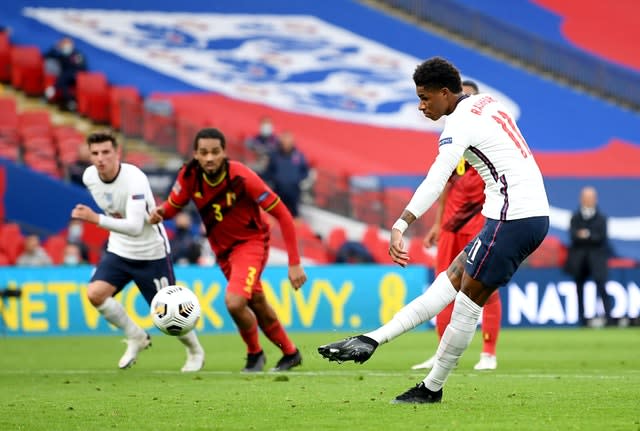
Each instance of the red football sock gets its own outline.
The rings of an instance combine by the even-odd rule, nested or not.
[[[255,323],[248,329],[239,329],[239,332],[244,341],[247,346],[247,352],[251,354],[259,353],[262,349],[259,340],[259,334],[257,326],[257,323],[253,322]]]
[[[455,300],[453,301],[445,307],[436,317],[436,327],[438,335],[439,340],[441,339],[444,332],[446,328],[450,322],[453,309]]]
[[[500,330],[501,314],[501,301],[497,289],[488,299],[483,308],[482,324],[483,346],[482,352],[487,354],[496,355],[496,346]]]
[[[280,322],[276,320],[277,321],[270,326],[265,328],[261,328],[268,339],[281,349],[284,354],[287,355],[295,353],[297,349],[286,333]]]

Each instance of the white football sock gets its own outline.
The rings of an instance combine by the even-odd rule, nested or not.
[[[457,292],[448,277],[445,271],[440,273],[431,285],[425,292],[398,311],[389,322],[377,329],[364,335],[373,339],[380,344],[385,343],[402,334],[414,328],[420,324],[431,319],[435,316],[455,298]]]
[[[145,336],[145,331],[139,326],[129,317],[121,304],[112,297],[108,297],[101,305],[95,308],[106,318],[106,320],[115,326],[123,330],[127,338],[141,338]]]
[[[472,341],[482,309],[482,307],[473,302],[470,298],[460,291],[456,297],[451,320],[444,333],[438,347],[436,361],[432,369],[423,381],[428,389],[433,391],[437,391],[441,389],[446,381],[451,371],[456,365],[459,359]]]
[[[184,335],[177,337],[182,344],[186,346],[190,353],[197,354],[203,352],[203,349],[196,334],[194,330],[191,331]]]

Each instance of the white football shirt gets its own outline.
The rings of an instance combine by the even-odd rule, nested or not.
[[[152,225],[147,222],[149,213],[155,208],[155,202],[148,179],[140,169],[133,165],[125,163],[121,163],[119,172],[114,180],[110,182],[101,181],[95,166],[88,167],[83,174],[83,181],[98,206],[103,210],[104,214],[100,214],[99,226],[110,231],[107,250],[123,258],[138,260],[155,260],[165,258],[170,252],[169,242],[163,224]]]
[[[485,183],[485,201],[482,212],[485,217],[497,220],[512,220],[530,217],[549,215],[549,206],[542,175],[526,142],[511,115],[501,103],[489,94],[479,94],[462,99],[452,113],[447,117],[444,129],[440,137],[438,154],[426,177],[414,194],[406,209],[418,218],[431,206],[440,194],[445,184],[462,156],[478,171]]]

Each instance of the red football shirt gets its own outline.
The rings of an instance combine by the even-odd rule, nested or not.
[[[449,179],[450,186],[445,201],[445,206],[442,218],[442,229],[453,232],[467,233],[473,235],[480,231],[484,223],[484,218],[481,213],[482,208],[485,198],[484,190],[485,186],[484,182],[475,169],[465,162],[460,164]]]
[[[256,173],[241,163],[229,160],[227,169],[216,179],[208,178],[200,169],[186,165],[180,170],[168,200],[164,205],[166,218],[171,218],[192,199],[195,203],[206,229],[209,242],[216,255],[221,255],[238,243],[251,239],[257,239],[268,243],[270,232],[269,224],[261,208],[268,212],[281,200]]]

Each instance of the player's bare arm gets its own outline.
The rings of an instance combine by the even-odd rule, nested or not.
[[[407,227],[417,219],[411,212],[404,210],[401,216],[391,229],[391,235],[389,249],[389,254],[393,262],[398,264],[403,267],[405,267],[410,259],[405,247],[403,239],[403,234]]]
[[[95,212],[89,207],[85,205],[81,204],[77,204],[73,209],[71,213],[71,218],[86,221],[95,224],[99,224],[99,215]]]
[[[290,265],[288,272],[288,276],[293,288],[297,290],[303,286],[307,279],[306,273],[301,265]]]
[[[154,209],[149,216],[148,220],[149,224],[157,224],[163,221],[164,217],[164,207],[160,206]]]

